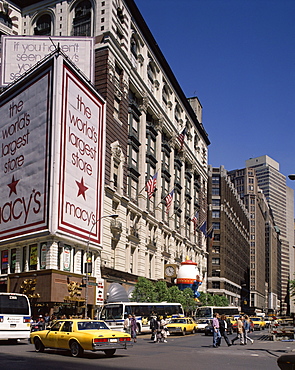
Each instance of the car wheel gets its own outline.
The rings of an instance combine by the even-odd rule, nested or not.
[[[36,337],[34,340],[35,351],[38,352],[44,352],[45,347],[44,346],[40,339]]]
[[[185,336],[186,335],[186,331],[185,328],[182,332],[182,335]]]
[[[82,347],[80,346],[78,342],[74,341],[73,340],[70,344],[70,348],[71,354],[73,357],[80,357],[82,356],[84,351]]]
[[[117,349],[108,349],[110,350],[105,350],[104,352],[106,356],[107,357],[111,357],[115,354],[116,350]]]
[[[196,329],[195,328],[192,330],[192,334],[195,334],[196,333]]]

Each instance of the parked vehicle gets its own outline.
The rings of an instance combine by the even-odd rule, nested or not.
[[[99,320],[75,319],[70,320],[57,320],[51,328],[44,330],[32,332],[30,335],[30,342],[35,345],[36,352],[44,352],[44,348],[53,348],[70,350],[72,357],[79,357],[83,355],[84,350],[97,351],[104,351],[107,357],[111,357],[115,353],[117,349],[127,349],[127,345],[131,345],[131,337],[129,334],[111,330],[108,327],[105,322]]]

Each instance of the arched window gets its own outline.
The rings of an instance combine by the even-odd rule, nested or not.
[[[73,22],[73,36],[91,36],[91,4],[89,0],[84,0],[80,2],[79,2],[75,8]]]
[[[34,34],[37,35],[51,35],[51,16],[48,14],[44,14],[38,18],[36,22],[36,26],[34,29]]]

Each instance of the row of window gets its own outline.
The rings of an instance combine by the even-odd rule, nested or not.
[[[44,269],[48,268],[46,261],[48,250],[48,246],[46,242],[39,244],[35,243],[28,246],[25,246],[20,249],[15,248],[2,250],[1,253],[1,267],[0,274],[5,274]],[[86,273],[91,271],[93,256],[90,251],[87,258],[86,252],[80,249],[77,249],[69,245],[59,244],[58,249],[57,264],[56,268],[63,271]]]

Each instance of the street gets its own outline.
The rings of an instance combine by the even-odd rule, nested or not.
[[[267,329],[261,332],[255,332],[250,335],[254,340],[254,344],[249,344],[242,346],[237,343],[228,348],[223,340],[220,348],[212,348],[212,337],[199,333],[193,335],[179,336],[168,336],[168,343],[152,343],[149,335],[140,335],[132,347],[126,350],[118,350],[112,358],[106,358],[104,353],[85,352],[82,358],[74,358],[66,351],[57,351],[48,349],[43,353],[36,353],[33,345],[28,344],[24,341],[13,345],[4,341],[0,343],[0,356],[1,370],[9,370],[13,369],[22,370],[32,369],[37,370],[45,370],[55,368],[62,370],[77,368],[98,369],[155,369],[159,370],[172,369],[193,369],[207,370],[216,369],[220,370],[237,369],[257,369],[278,370],[277,359],[280,355],[295,350],[295,342],[279,341],[274,342],[266,340]],[[231,334],[230,339],[236,336]]]

